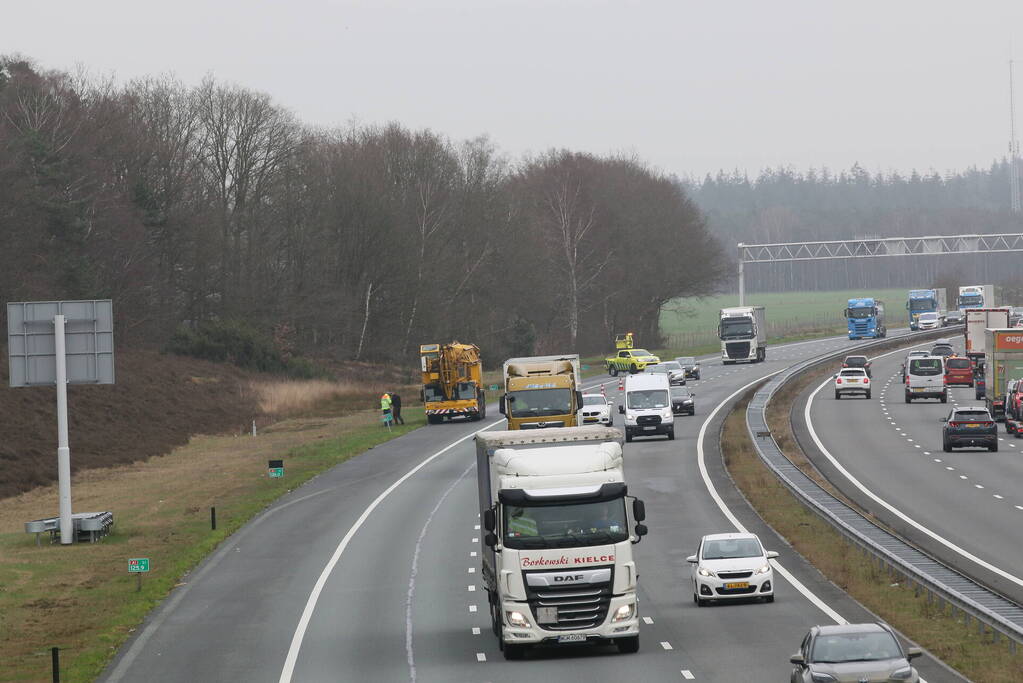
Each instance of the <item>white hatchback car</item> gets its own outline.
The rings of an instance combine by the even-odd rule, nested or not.
[[[758,537],[749,533],[725,533],[703,536],[698,553],[687,558],[691,566],[694,602],[701,607],[711,600],[761,598],[766,602],[774,602],[773,570],[769,561],[779,555],[773,551],[765,551]]]
[[[860,368],[844,368],[839,373],[834,376],[835,399],[839,400],[843,395],[855,393],[865,394],[866,399],[871,399],[871,387],[870,378],[864,369]]]
[[[586,425],[591,424],[600,424],[612,427],[613,421],[610,402],[601,394],[583,394],[583,406],[580,412],[580,424]]]

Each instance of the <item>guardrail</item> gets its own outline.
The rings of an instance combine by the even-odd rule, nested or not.
[[[856,510],[836,498],[806,475],[786,457],[771,435],[766,416],[767,406],[774,394],[798,376],[848,354],[850,350],[846,349],[813,358],[788,368],[772,378],[755,392],[748,405],[746,413],[747,430],[760,458],[803,504],[833,526],[850,541],[876,558],[882,570],[902,575],[919,596],[921,590],[927,591],[927,600],[937,599],[951,605],[953,613],[961,611],[967,624],[974,618],[982,635],[989,627],[996,643],[1000,634],[1008,638],[1010,650],[1015,653],[1017,643],[1023,643],[1023,607],[945,565],[893,534],[877,526]],[[856,347],[857,351],[873,350],[898,345],[910,339],[926,340],[946,336],[951,328],[940,329],[872,342]]]

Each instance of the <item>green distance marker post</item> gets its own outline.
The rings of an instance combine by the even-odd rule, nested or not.
[[[137,575],[137,592],[141,592],[141,584],[142,574],[150,571],[150,558],[132,558],[128,560],[128,573]]]
[[[269,478],[283,478],[284,474],[284,467],[283,460],[279,459],[268,461],[268,474]]]

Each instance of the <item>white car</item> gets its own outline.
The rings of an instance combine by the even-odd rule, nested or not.
[[[942,326],[942,320],[940,315],[936,312],[926,312],[920,314],[917,319],[917,329],[921,330],[936,329]]]
[[[750,533],[723,533],[703,536],[698,553],[687,558],[691,567],[694,602],[701,607],[711,600],[761,598],[766,602],[774,602],[773,570],[769,560],[778,557],[778,552],[765,551],[758,537]]]
[[[603,394],[583,394],[583,406],[580,411],[580,424],[600,424],[608,426],[612,426],[613,422],[611,407],[609,402]]]
[[[857,393],[864,394],[867,399],[871,399],[871,385],[870,378],[865,370],[861,368],[844,368],[839,373],[834,376],[835,399],[838,400],[844,395]]]

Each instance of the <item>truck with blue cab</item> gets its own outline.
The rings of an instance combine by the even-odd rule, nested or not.
[[[884,304],[881,300],[870,297],[849,299],[845,313],[848,323],[848,333],[849,339],[875,338],[882,338],[886,336],[887,330],[885,324]]]

